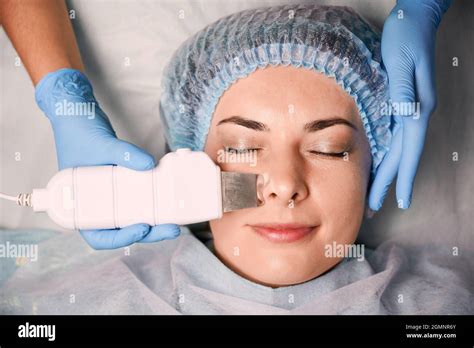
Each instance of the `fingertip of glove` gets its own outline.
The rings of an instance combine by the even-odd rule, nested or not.
[[[168,232],[168,235],[173,239],[179,236],[181,231],[180,227],[177,225],[172,224],[168,224],[166,228],[167,228]]]
[[[137,146],[128,142],[118,139],[117,148],[116,146],[114,157],[115,155],[115,164],[131,169],[136,170],[148,170],[154,168],[156,164],[153,156],[148,153],[144,150]]]
[[[376,212],[381,208],[384,198],[384,196],[378,198],[374,191],[369,194],[368,203],[369,209],[375,212]]]
[[[149,225],[145,224],[138,224],[134,226],[136,226],[137,236],[137,240],[141,239],[147,235],[150,231],[151,230]]]
[[[165,239],[173,239],[177,238],[180,234],[181,230],[179,226],[174,224],[162,224],[164,225],[159,225],[152,227],[164,234]]]
[[[402,210],[406,210],[410,208],[411,204],[411,201],[408,199],[404,200],[402,199],[397,200],[398,208]]]
[[[146,170],[148,170],[153,169],[156,165],[156,163],[154,159],[152,157],[149,162],[142,167]]]
[[[145,153],[141,154],[140,154],[128,163],[127,164],[131,169],[140,170],[148,170],[153,169],[156,165],[154,158],[149,155]]]
[[[181,231],[180,227],[178,225],[174,225],[173,232],[173,234],[174,238],[178,237],[180,235]]]
[[[373,213],[378,212],[381,207],[381,203],[377,203],[375,204],[369,204],[369,208]]]
[[[97,242],[96,238],[96,234],[99,230],[79,230],[79,232],[84,240],[93,250],[97,251],[104,250],[104,246]]]

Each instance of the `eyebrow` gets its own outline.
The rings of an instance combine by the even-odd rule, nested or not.
[[[305,124],[304,130],[310,132],[314,132],[336,125],[345,125],[357,130],[356,126],[350,122],[345,119],[338,117],[334,117],[329,119],[317,120]],[[270,131],[270,128],[266,124],[239,116],[232,116],[218,122],[217,126],[224,124],[230,123],[245,127],[253,130],[260,131]]]
[[[355,130],[357,130],[356,126],[350,122],[345,119],[337,117],[334,118],[314,121],[307,123],[304,127],[305,130],[309,132],[315,132],[335,125],[339,125],[339,124],[348,126],[354,129]]]
[[[231,123],[245,127],[251,129],[258,131],[268,131],[270,130],[268,126],[263,123],[245,118],[240,116],[232,116],[230,117],[222,120],[217,124],[218,126],[222,124]]]

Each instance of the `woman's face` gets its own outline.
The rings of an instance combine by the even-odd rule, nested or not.
[[[224,214],[222,218],[210,222],[216,253],[223,263],[242,276],[255,282],[274,287],[300,283],[317,277],[338,263],[342,258],[328,256],[325,249],[336,245],[349,245],[355,241],[363,216],[371,162],[370,149],[357,108],[353,100],[334,80],[314,71],[300,68],[279,66],[260,69],[233,84],[221,97],[216,108],[204,151],[224,170],[261,174],[263,179],[259,188],[260,205],[256,208],[245,209]]]

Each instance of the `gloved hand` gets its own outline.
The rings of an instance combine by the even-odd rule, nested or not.
[[[436,106],[436,94],[434,70],[435,44],[436,32],[442,17],[451,4],[451,0],[399,0],[385,22],[382,35],[382,58],[388,74],[390,93],[396,124],[390,149],[380,165],[370,190],[369,199],[369,207],[375,211],[379,210],[391,183],[398,171],[396,187],[396,195],[399,208],[408,209],[411,203],[413,184],[423,148],[429,119]]]
[[[71,167],[102,165],[117,165],[136,170],[148,170],[156,167],[152,156],[133,144],[118,139],[106,115],[101,109],[93,94],[92,86],[85,75],[78,70],[68,69],[60,69],[45,76],[38,84],[36,88],[36,100],[39,106],[49,119],[53,129],[59,166],[60,170]],[[151,227],[146,224],[136,224],[121,229],[103,230],[85,230],[79,232],[90,246],[95,249],[113,249],[127,246],[136,242],[154,242],[166,239],[176,238],[180,232],[179,226],[172,224],[159,225]]]

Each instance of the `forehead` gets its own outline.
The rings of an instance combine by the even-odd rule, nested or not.
[[[257,117],[262,118],[283,114],[293,113],[314,119],[332,116],[343,117],[356,124],[360,121],[355,103],[351,96],[342,89],[334,79],[316,71],[290,66],[278,66],[258,69],[247,77],[238,80],[223,94],[218,103],[213,118],[213,123],[231,115],[238,114],[253,118]]]

